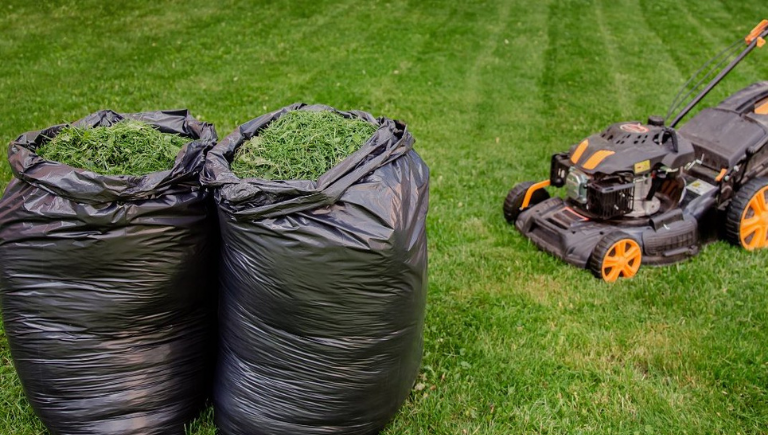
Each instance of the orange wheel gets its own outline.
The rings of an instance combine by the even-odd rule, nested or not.
[[[609,282],[613,282],[620,278],[629,278],[635,276],[641,266],[642,258],[642,250],[639,243],[632,237],[625,233],[618,231],[607,235],[596,245],[589,262],[589,266],[595,276]]]
[[[729,207],[726,221],[728,238],[733,243],[741,246],[750,251],[768,247],[768,179],[760,178],[748,181],[736,194]]]

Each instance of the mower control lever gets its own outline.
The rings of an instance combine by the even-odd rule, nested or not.
[[[672,152],[678,153],[679,151],[677,134],[675,129],[668,127],[663,127],[659,134],[658,139],[658,143],[661,147],[665,143],[667,134],[671,138],[672,144]]]

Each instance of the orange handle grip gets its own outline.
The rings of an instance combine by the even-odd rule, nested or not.
[[[757,39],[758,40],[757,47],[762,47],[765,43],[765,39],[763,39],[764,33],[768,28],[768,20],[764,20],[754,28],[745,39],[746,43],[750,44]]]

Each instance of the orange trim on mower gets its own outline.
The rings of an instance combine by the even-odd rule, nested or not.
[[[550,180],[547,180],[540,182],[533,185],[527,190],[522,204],[521,209],[525,209],[529,206],[533,193],[537,190],[550,186]]]
[[[592,170],[596,168],[604,159],[614,154],[614,151],[606,150],[599,150],[590,156],[590,158],[583,164],[583,168],[587,170]]]
[[[570,159],[573,164],[577,164],[579,159],[580,159],[584,152],[587,148],[589,144],[589,140],[583,140],[579,145],[574,152]]]
[[[746,43],[750,44],[757,39],[757,47],[760,48],[765,44],[765,40],[762,38],[762,34],[768,29],[768,20],[764,20],[755,27],[745,39]]]

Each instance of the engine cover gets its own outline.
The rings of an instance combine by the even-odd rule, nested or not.
[[[587,175],[628,173],[639,175],[646,174],[658,166],[665,166],[669,168],[679,168],[693,161],[695,157],[693,146],[687,139],[667,127],[644,125],[638,122],[625,122],[612,125],[602,132],[589,137],[579,144],[572,147],[568,154],[570,163]]]

